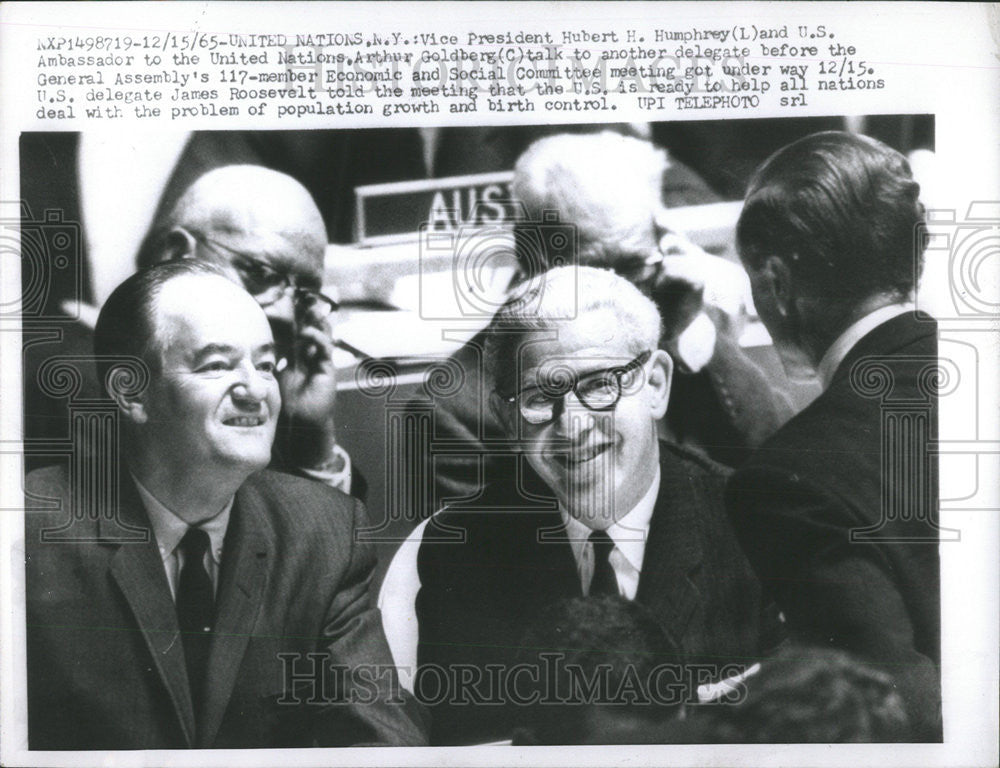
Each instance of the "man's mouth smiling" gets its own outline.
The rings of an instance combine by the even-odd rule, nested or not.
[[[235,416],[223,419],[223,424],[227,426],[236,427],[258,427],[267,423],[267,417],[263,415],[251,415],[247,416]]]
[[[552,455],[554,460],[560,465],[566,469],[574,469],[586,465],[605,453],[614,446],[612,442],[604,442],[599,444],[583,447],[574,451],[569,451],[565,453],[560,452]]]

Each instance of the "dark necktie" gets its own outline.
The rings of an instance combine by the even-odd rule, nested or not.
[[[212,581],[205,567],[205,556],[210,546],[210,538],[204,530],[193,526],[186,533],[179,546],[185,558],[179,576],[176,605],[190,687],[196,714],[200,711],[214,619],[214,598]]]
[[[589,537],[589,542],[593,545],[594,563],[594,569],[589,592],[589,596],[619,596],[619,591],[615,574],[609,560],[610,555],[615,546],[613,541],[605,530],[594,530]]]

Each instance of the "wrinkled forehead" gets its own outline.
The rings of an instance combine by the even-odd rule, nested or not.
[[[604,311],[583,315],[577,319],[540,332],[531,333],[522,339],[518,353],[517,373],[520,387],[532,386],[541,382],[558,384],[569,376],[580,376],[592,371],[598,371],[625,364],[635,356],[627,337],[620,328],[608,323],[608,317],[601,317]]]
[[[261,348],[273,342],[271,329],[265,314],[251,296],[234,284],[224,278],[212,276],[178,278],[162,286],[156,299],[153,315],[153,347],[158,350],[164,364],[176,364],[191,359],[199,350],[212,345],[248,350]]]

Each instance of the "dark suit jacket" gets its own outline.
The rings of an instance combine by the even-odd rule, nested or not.
[[[920,382],[921,371],[937,360],[936,324],[928,317],[907,313],[882,324],[859,341],[839,367],[828,390],[772,437],[732,479],[726,497],[744,547],[766,587],[772,589],[793,633],[806,641],[843,648],[881,665],[895,677],[921,739],[940,739],[940,587],[937,533],[933,522],[937,516],[937,464],[920,440],[936,439],[937,401]],[[903,514],[886,522],[875,539],[851,542],[850,531],[879,524],[884,498],[902,506]],[[911,486],[905,486],[893,468],[912,467]],[[891,382],[883,397],[862,395],[864,388],[876,388]],[[896,425],[909,429],[902,439],[891,438]],[[866,366],[877,362],[879,367],[863,375],[863,367],[850,374],[855,365]],[[884,469],[883,444],[893,451]],[[926,419],[905,417],[905,412],[924,413]]]
[[[426,528],[417,559],[421,586],[416,605],[419,627],[417,695],[436,699],[437,676],[427,675],[427,691],[421,689],[420,678],[425,666],[466,664],[482,671],[489,664],[512,665],[524,659],[517,648],[524,632],[556,600],[583,596],[576,565],[554,498],[542,487],[529,485],[499,484],[490,487],[480,500],[435,514]],[[762,602],[760,587],[731,530],[722,505],[726,469],[679,447],[661,442],[661,480],[648,537],[636,600],[647,608],[682,650],[683,658],[661,661],[712,664],[721,677],[735,672],[730,664],[750,665],[779,641],[782,631],[773,610]],[[511,713],[500,706],[471,707],[437,702],[432,709],[432,744],[474,743],[510,737]],[[454,539],[456,531],[465,538],[462,544]]]
[[[119,517],[109,514],[76,523],[75,542],[42,542],[42,533],[67,521],[73,496],[64,467],[52,466],[28,474],[25,490],[33,496],[60,499],[63,511],[26,513],[29,746],[33,749],[141,749],[336,746],[365,743],[422,745],[425,741],[420,708],[411,698],[390,694],[397,683],[377,610],[371,604],[369,590],[375,560],[372,548],[354,542],[353,530],[368,523],[361,503],[323,485],[265,470],[251,477],[237,493],[226,537],[217,598],[217,619],[209,663],[206,702],[197,722],[192,705],[175,608],[157,546],[135,488],[123,468]],[[117,543],[108,536],[116,520],[149,532],[147,543]],[[333,664],[347,672],[339,681]],[[360,669],[369,679],[351,677]]]

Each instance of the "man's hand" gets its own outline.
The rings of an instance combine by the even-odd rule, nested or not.
[[[328,328],[324,322],[321,326],[300,326],[295,342],[293,354],[279,374],[279,383],[282,399],[282,414],[286,432],[279,437],[284,458],[294,468],[316,468],[326,463],[336,442],[335,426],[336,372],[333,360],[333,342]]]
[[[749,294],[749,280],[742,267],[723,258],[709,254],[682,235],[674,232],[668,232],[660,239],[659,248],[664,257],[659,281],[668,286],[673,285],[675,293],[683,285],[688,285],[692,298],[687,300],[685,308],[690,316],[688,322],[692,321],[702,307],[700,302],[721,310],[728,323],[727,331],[737,332],[746,314],[746,300]],[[700,299],[696,310],[694,307],[694,294]]]
[[[741,267],[719,257],[709,254],[679,233],[668,231],[659,240],[659,257],[650,292],[664,319],[666,349],[690,372],[698,372],[710,361],[714,353],[717,331],[738,336],[746,311],[745,298],[749,292],[749,280]],[[705,311],[706,305],[716,309],[711,320]]]
[[[667,339],[674,339],[684,331],[703,310],[705,283],[703,271],[699,264],[704,252],[681,235],[669,232],[661,238],[659,245],[659,258],[650,288],[650,295],[660,310]]]

